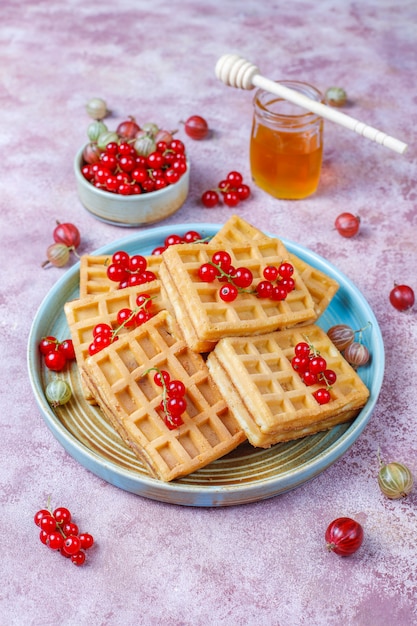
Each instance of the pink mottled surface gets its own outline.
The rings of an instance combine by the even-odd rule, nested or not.
[[[2,159],[0,228],[2,240],[1,341],[1,457],[0,466],[1,546],[0,623],[19,626],[218,625],[326,626],[330,625],[409,626],[417,623],[417,491],[401,502],[383,499],[376,482],[378,447],[385,459],[405,462],[417,477],[416,342],[416,308],[407,314],[397,313],[387,299],[394,280],[417,287],[416,92],[417,4],[412,0],[316,1],[196,0],[170,1],[2,0],[0,38],[0,136]],[[26,370],[26,348],[30,326],[38,306],[65,268],[40,269],[56,220],[76,222],[83,236],[82,252],[91,251],[130,232],[97,221],[81,206],[76,193],[71,161],[84,140],[88,120],[84,105],[93,95],[105,98],[113,113],[112,126],[128,114],[171,128],[193,113],[205,116],[214,132],[210,140],[186,143],[193,164],[189,197],[182,209],[165,223],[173,225],[189,221],[224,222],[231,213],[225,208],[206,210],[198,203],[201,192],[214,184],[231,169],[239,169],[249,179],[248,150],[253,94],[224,87],[213,75],[218,56],[234,51],[259,64],[265,76],[307,80],[323,90],[334,84],[345,87],[350,103],[346,112],[409,143],[408,154],[401,156],[331,124],[326,124],[324,169],[318,194],[301,202],[276,201],[254,187],[251,200],[240,208],[241,215],[260,227],[306,246],[327,258],[351,279],[366,296],[379,321],[386,346],[386,374],[378,405],[364,433],[344,457],[312,482],[282,496],[254,504],[222,509],[198,509],[158,503],[121,491],[88,472],[65,452],[46,426],[33,397]],[[31,516],[46,503],[49,494],[55,504],[69,505],[83,529],[92,532],[98,541],[85,567],[77,568],[40,544]],[[324,531],[331,519],[346,514],[364,523],[365,541],[357,555],[343,560],[325,550]],[[353,240],[342,239],[333,228],[334,218],[345,209],[362,217],[361,234]]]

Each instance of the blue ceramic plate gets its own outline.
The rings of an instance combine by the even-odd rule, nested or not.
[[[46,335],[53,335],[61,339],[69,337],[69,331],[63,309],[65,302],[79,296],[79,265],[74,265],[54,286],[41,304],[32,325],[28,346],[28,367],[32,388],[47,425],[68,453],[90,471],[113,485],[141,496],[168,503],[191,506],[214,507],[242,504],[262,500],[295,488],[317,476],[342,456],[360,435],[368,422],[376,403],[382,384],[384,369],[384,351],[382,338],[378,323],[368,303],[355,286],[339,271],[324,259],[300,245],[283,239],[287,249],[311,265],[325,272],[339,282],[340,289],[317,323],[325,330],[337,323],[346,323],[356,330],[371,322],[371,326],[366,332],[366,343],[372,355],[371,363],[357,371],[370,391],[370,397],[366,405],[354,421],[297,441],[279,444],[267,450],[253,448],[245,443],[232,453],[187,477],[168,483],[151,478],[142,464],[133,454],[102,416],[98,408],[85,403],[81,392],[78,371],[75,364],[59,376],[68,381],[73,391],[72,401],[62,407],[53,410],[45,398],[44,389],[54,375],[43,366],[38,351],[39,340]],[[213,224],[187,224],[174,226],[163,226],[138,233],[100,248],[96,254],[111,254],[120,248],[131,254],[137,253],[148,255],[172,232],[183,234],[189,230],[197,230],[204,238],[214,235],[222,226]]]

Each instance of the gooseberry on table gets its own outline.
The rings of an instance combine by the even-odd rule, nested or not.
[[[414,484],[412,473],[406,465],[398,462],[392,462],[385,464],[380,460],[380,467],[378,475],[378,484],[382,493],[389,499],[398,499],[406,497],[412,490]]]
[[[344,212],[337,216],[334,224],[336,229],[340,235],[346,238],[350,238],[354,236],[358,233],[360,225],[360,217],[348,212]]]
[[[405,311],[409,309],[414,305],[415,299],[415,295],[413,289],[407,285],[403,284],[395,284],[391,291],[389,296],[390,302],[394,308],[395,308],[399,311]]]
[[[53,238],[56,243],[60,243],[65,245],[69,247],[78,248],[80,244],[81,240],[80,233],[78,229],[74,224],[70,223],[61,223],[57,221],[57,225],[53,232]]]
[[[202,117],[198,115],[191,115],[184,123],[184,130],[187,135],[191,138],[195,140],[199,140],[203,139],[207,136],[209,131],[209,127],[207,121]]]
[[[341,517],[332,521],[327,528],[325,534],[326,545],[328,550],[331,551],[340,556],[348,556],[356,552],[362,544],[364,536],[364,532],[362,526],[356,521],[351,518],[345,517]]]

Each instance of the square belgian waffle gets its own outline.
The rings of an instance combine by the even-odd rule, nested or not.
[[[221,339],[206,361],[212,376],[252,445],[260,447],[268,447],[278,442],[294,439],[323,430],[353,418],[365,404],[369,396],[369,391],[356,372],[346,361],[323,330],[314,324],[280,331],[257,337],[230,337]],[[320,384],[306,386],[291,364],[295,345],[306,340],[326,359],[328,368],[336,373],[337,379],[330,389],[331,399],[327,404],[320,405],[313,396],[314,391],[326,385]]]
[[[339,283],[323,272],[311,266],[294,254],[290,253],[288,255],[290,261],[299,273],[310,293],[313,299],[317,318],[324,311],[339,288]],[[222,246],[233,245],[255,241],[269,239],[269,237],[239,216],[233,215],[210,241],[210,245],[218,245]]]
[[[110,280],[107,276],[107,268],[111,261],[112,255],[82,255],[80,259],[80,298],[90,295],[97,295],[113,291],[118,289],[118,283]],[[158,272],[161,261],[160,256],[156,255],[144,256],[147,261],[147,269],[155,273],[158,279]]]
[[[135,454],[144,462],[154,476],[164,481],[170,481],[195,471],[236,448],[246,438],[212,379],[202,356],[189,349],[174,319],[167,311],[162,311],[138,328],[122,336],[119,340],[85,361],[82,370],[82,375],[103,412]],[[171,380],[180,380],[185,384],[187,408],[182,417],[184,423],[171,431],[165,423],[159,407],[163,391],[154,382],[155,368],[169,372]]]
[[[294,271],[295,289],[282,301],[274,301],[269,298],[259,298],[253,293],[240,293],[234,302],[223,302],[219,295],[221,284],[218,280],[208,283],[201,281],[197,273],[201,265],[211,261],[212,255],[223,247],[194,243],[167,247],[162,256],[163,262],[159,272],[172,303],[178,321],[190,346],[195,350],[201,352],[202,345],[211,349],[220,338],[228,336],[259,334],[309,321],[316,320],[313,300],[297,270]],[[263,269],[269,265],[277,266],[289,257],[285,247],[278,239],[270,238],[249,243],[236,244],[225,248],[230,255],[234,267],[245,266],[251,270],[254,278],[253,289],[263,277]],[[193,332],[188,332],[191,323]]]
[[[170,302],[163,286],[159,279],[143,285],[106,292],[99,295],[91,295],[66,303],[64,309],[74,347],[78,367],[81,368],[85,360],[89,355],[88,349],[93,339],[93,330],[97,324],[102,323],[110,325],[114,330],[118,327],[117,314],[121,309],[126,308],[133,310],[137,308],[136,299],[139,294],[148,294],[152,299],[152,304],[149,311],[155,314],[162,310],[171,308]],[[95,400],[86,386],[82,383],[82,390],[87,401],[93,404]],[[125,333],[129,329],[121,328],[119,335]]]

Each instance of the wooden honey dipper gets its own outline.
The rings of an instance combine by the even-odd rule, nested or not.
[[[398,153],[403,154],[407,149],[407,144],[377,129],[312,99],[294,90],[261,75],[257,66],[234,54],[226,54],[219,58],[215,69],[216,77],[229,86],[249,90],[257,87],[276,95],[324,118],[338,124],[359,134]]]

